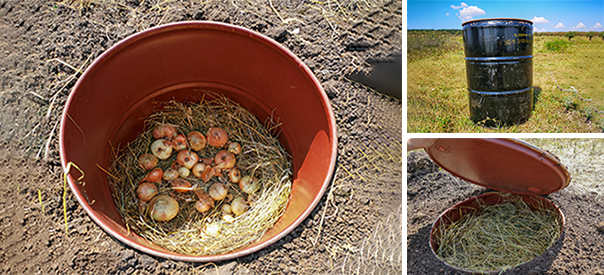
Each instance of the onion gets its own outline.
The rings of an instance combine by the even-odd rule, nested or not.
[[[163,173],[162,169],[158,167],[149,172],[143,179],[143,181],[147,181],[155,183],[161,183],[162,177],[163,177]]]
[[[208,191],[209,195],[215,200],[221,200],[225,198],[226,198],[228,191],[225,185],[221,183],[215,183],[211,185]]]
[[[179,152],[178,153],[176,159],[176,160],[178,164],[187,168],[190,169],[197,163],[199,159],[198,155],[194,152],[187,150],[183,150]]]
[[[228,146],[228,151],[234,154],[239,154],[241,151],[241,145],[239,143],[235,142],[230,142]]]
[[[232,212],[237,216],[238,216],[244,213],[249,207],[246,201],[241,197],[236,197],[231,203]]]
[[[174,126],[166,124],[162,124],[157,126],[153,129],[152,134],[155,139],[158,139],[166,137],[169,139],[176,135],[176,130]]]
[[[214,161],[216,163],[216,167],[220,169],[228,169],[234,167],[236,160],[235,155],[232,153],[224,150],[220,150],[215,156]]]
[[[138,197],[140,200],[145,202],[151,200],[154,196],[158,194],[158,190],[154,183],[146,182],[142,182],[137,188],[136,192]]]
[[[207,137],[207,142],[210,146],[217,147],[221,147],[225,145],[228,140],[228,135],[226,131],[224,129],[220,128],[209,128],[209,129],[206,135]]]
[[[200,160],[202,161],[201,162],[207,165],[211,165],[213,161],[213,158],[204,158]]]
[[[192,187],[191,183],[186,180],[182,179],[179,178],[171,182],[172,189],[180,193],[185,193],[189,191],[190,191],[191,185]]]
[[[195,205],[196,210],[202,213],[207,211],[214,207],[214,201],[208,194],[201,190],[196,190],[198,191],[194,191],[199,199],[195,204],[194,207]]]
[[[150,214],[151,218],[157,221],[169,221],[175,217],[178,214],[179,208],[178,202],[173,198],[167,195],[159,195],[154,198],[150,203]]]
[[[240,179],[239,184],[241,191],[247,194],[252,194],[259,190],[260,186],[257,182],[258,181],[254,178],[250,176],[245,176]]]
[[[240,181],[241,177],[240,170],[237,168],[235,167],[231,169],[228,174],[229,178],[232,183],[237,183]]]
[[[208,165],[206,165],[206,167],[204,171],[203,171],[201,175],[201,179],[205,182],[208,182],[212,177],[216,175],[216,172],[214,168]]]
[[[163,174],[163,179],[167,181],[171,181],[176,179],[179,177],[179,173],[176,169],[172,168],[168,168]]]
[[[222,169],[216,168],[218,167],[214,167],[214,172],[215,176],[216,176],[222,179]]]
[[[197,131],[193,131],[188,134],[188,138],[191,149],[195,151],[199,151],[206,147],[206,141],[207,143],[205,136],[201,133]]]
[[[142,216],[143,214],[144,216],[144,213],[147,209],[147,203],[141,200],[139,200],[138,207],[138,209]]]
[[[185,167],[179,167],[178,170],[179,175],[181,178],[185,178],[189,176],[190,174],[190,170]]]
[[[216,223],[210,223],[212,224],[207,224],[205,230],[206,234],[207,234],[214,237],[218,235],[220,230],[220,226]]]
[[[231,205],[225,203],[222,207],[222,211],[224,214],[228,214],[232,213],[232,210]]]
[[[203,172],[206,168],[206,165],[203,163],[196,163],[192,168],[192,172],[195,177],[200,178],[201,178]]]
[[[187,140],[185,136],[181,134],[177,134],[172,140],[172,146],[175,151],[185,150],[187,147]]]
[[[151,144],[151,150],[153,155],[160,159],[164,160],[169,158],[172,152],[172,148],[170,144],[167,140],[163,139],[158,139]]]
[[[158,158],[151,154],[147,153],[140,155],[138,159],[139,165],[139,166],[145,170],[149,170],[157,166],[158,160]]]
[[[202,200],[207,198],[211,198],[204,190],[198,189],[194,189],[193,191],[198,198],[198,199]]]

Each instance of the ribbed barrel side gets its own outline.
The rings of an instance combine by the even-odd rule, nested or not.
[[[498,126],[518,124],[528,120],[533,110],[532,63],[533,27],[530,21],[514,19],[487,19],[467,22],[463,24],[463,33],[470,111],[470,119],[477,123],[482,123],[486,126]]]

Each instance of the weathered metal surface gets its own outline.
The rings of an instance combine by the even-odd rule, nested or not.
[[[463,34],[471,120],[489,126],[500,126],[518,124],[527,121],[531,115],[533,108],[532,70],[533,27],[531,21],[519,19],[481,19],[463,23]]]

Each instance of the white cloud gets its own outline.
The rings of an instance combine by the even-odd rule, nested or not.
[[[543,17],[539,17],[535,16],[531,21],[536,24],[548,23],[550,21],[548,20],[547,19]]]
[[[468,5],[466,3],[462,2],[460,6],[455,6],[453,5],[449,6],[453,9],[457,9],[455,10],[468,7]]]
[[[592,27],[595,29],[599,29],[603,28],[603,26],[600,22],[596,22],[594,26]]]
[[[585,28],[585,25],[581,22],[580,22],[574,27],[577,29]]]
[[[470,6],[467,4],[463,2],[458,6],[452,5],[450,7],[455,10],[459,10],[459,13],[457,13],[457,17],[464,21],[472,19],[474,16],[481,15],[485,14],[486,12],[476,6]]]
[[[482,15],[486,13],[485,11],[481,9],[476,6],[468,6],[470,7],[463,8],[459,13],[459,18],[463,20],[469,20],[473,18],[475,16]]]
[[[561,28],[564,28],[565,27],[563,23],[561,22],[560,22],[553,27],[559,29]]]

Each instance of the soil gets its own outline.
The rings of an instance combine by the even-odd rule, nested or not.
[[[43,273],[92,274],[121,273],[125,274],[256,273],[382,273],[399,274],[402,270],[401,227],[402,150],[401,139],[401,101],[347,79],[348,74],[371,71],[370,60],[386,59],[401,52],[401,1],[373,1],[370,7],[363,6],[366,1],[352,1],[346,12],[336,12],[328,4],[285,1],[86,1],[0,0],[0,163],[0,178],[4,179],[0,187],[0,273],[19,274]],[[84,69],[105,50],[127,36],[155,25],[184,20],[211,20],[235,24],[255,30],[276,40],[302,59],[320,80],[332,103],[338,127],[339,155],[334,180],[320,203],[306,220],[292,232],[273,245],[258,252],[232,261],[204,264],[178,262],[153,257],[124,246],[99,228],[87,215],[68,190],[64,193],[58,150],[58,125],[61,112],[71,88]],[[68,229],[66,233],[63,212],[64,195]]]
[[[429,234],[432,224],[441,213],[453,205],[470,197],[487,192],[487,189],[457,178],[445,171],[433,162],[424,151],[415,151],[407,154],[407,179],[408,183],[407,248],[407,260],[408,274],[456,274],[460,273],[444,264],[434,256],[429,246]],[[597,225],[604,217],[604,203],[596,192],[582,192],[577,188],[573,188],[572,183],[569,187],[546,196],[556,204],[564,213],[566,221],[566,226],[561,239],[542,255],[530,262],[508,271],[504,274],[604,274],[604,251],[600,248],[604,242],[604,234],[598,232]]]

